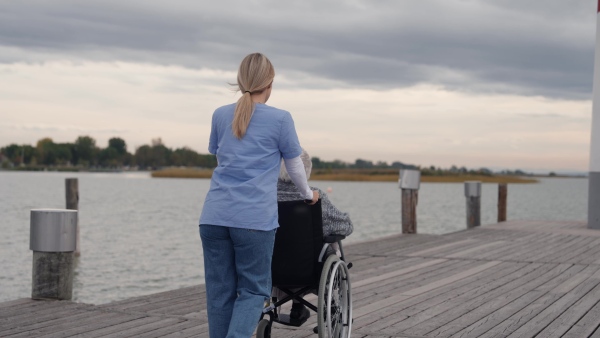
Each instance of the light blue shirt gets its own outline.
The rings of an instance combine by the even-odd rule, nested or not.
[[[264,104],[257,104],[246,133],[241,140],[234,136],[231,127],[234,115],[235,103],[217,109],[213,114],[211,132],[208,151],[217,156],[218,164],[212,175],[210,189],[206,197],[199,224],[206,224],[258,230],[271,230],[278,227],[277,192],[277,183],[282,157],[286,159],[298,157],[302,151],[295,129],[293,120],[290,113]]]

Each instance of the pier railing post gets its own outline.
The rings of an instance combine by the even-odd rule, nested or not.
[[[465,185],[466,208],[467,218],[467,227],[468,229],[472,228],[481,224],[480,216],[481,202],[481,182],[477,181],[468,181],[464,183]]]
[[[500,183],[498,186],[498,217],[497,221],[500,222],[505,222],[507,219],[507,184],[505,183]]]
[[[79,195],[78,186],[78,178],[66,178],[65,181],[66,205],[66,209],[73,210],[78,210]],[[76,244],[75,255],[78,256],[80,255],[80,229],[79,224],[77,224],[76,231]]]
[[[402,234],[413,234],[417,233],[417,222],[416,207],[418,203],[418,191],[420,187],[420,170],[414,170],[404,169],[400,171],[400,178],[399,183],[402,190]]]
[[[71,300],[73,287],[73,266],[76,237],[77,211],[73,210],[51,209],[35,209],[31,211],[30,230],[30,248],[33,252],[32,291],[32,299],[44,299]]]

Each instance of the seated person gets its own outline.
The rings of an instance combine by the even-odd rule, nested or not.
[[[321,199],[323,227],[324,236],[333,235],[338,235],[349,236],[353,231],[353,225],[347,213],[343,213],[334,206],[329,199],[326,193],[320,189],[313,187],[309,187],[313,190],[317,190]],[[277,184],[277,202],[286,201],[302,200],[303,197],[292,181],[284,165],[282,164],[279,178]],[[312,167],[311,159],[307,152],[303,149],[302,153],[300,156],[305,168],[307,180],[309,179]]]
[[[349,236],[353,231],[353,226],[348,214],[340,211],[332,204],[325,192],[320,189],[310,186],[311,190],[318,190],[321,201],[323,229],[324,236],[333,235],[338,235]],[[304,200],[303,196],[296,187],[292,181],[283,163],[282,162],[280,174],[277,185],[277,198],[278,202]],[[309,310],[301,303],[294,300],[292,306],[290,317],[293,320],[308,318],[310,314]],[[312,167],[311,159],[308,153],[303,149],[302,153],[300,156],[305,168],[307,180],[309,179]],[[273,297],[279,297],[285,295],[276,288],[273,288]],[[337,250],[337,244],[333,242],[332,246]]]

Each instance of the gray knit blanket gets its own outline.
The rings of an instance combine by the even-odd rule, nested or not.
[[[313,190],[318,190],[321,199],[323,227],[324,236],[331,235],[340,235],[349,236],[353,231],[353,226],[349,216],[347,213],[342,212],[333,205],[325,192],[320,189],[313,187],[309,187]],[[289,201],[302,200],[304,199],[295,185],[291,182],[287,182],[282,180],[278,180],[277,187],[278,201]]]

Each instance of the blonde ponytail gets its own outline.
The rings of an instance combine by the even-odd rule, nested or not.
[[[238,71],[237,82],[238,89],[242,92],[241,98],[237,101],[232,126],[232,132],[236,138],[241,139],[246,133],[255,107],[251,95],[261,93],[270,86],[275,74],[273,66],[267,57],[259,53],[253,53],[245,57],[241,63]]]

